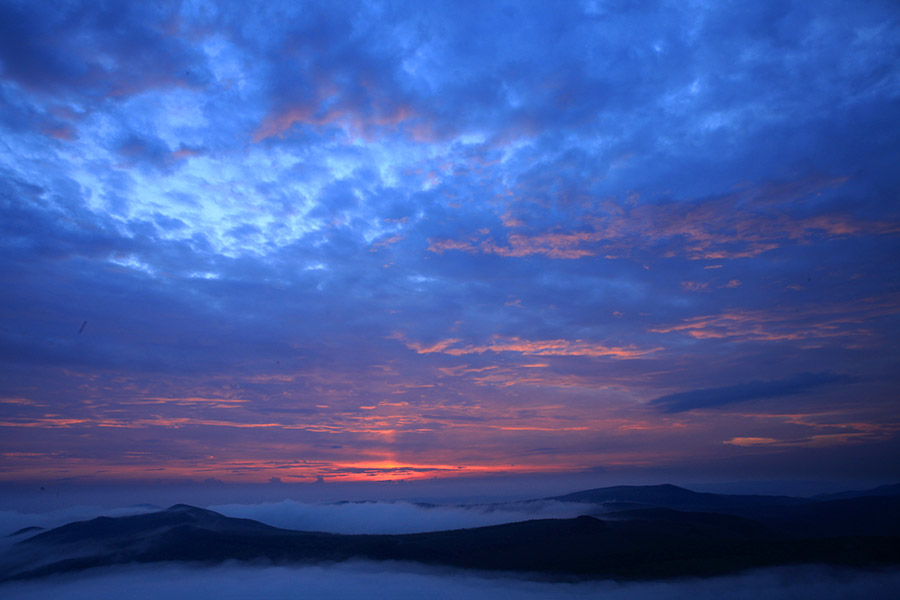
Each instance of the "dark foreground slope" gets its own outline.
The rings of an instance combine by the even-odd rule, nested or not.
[[[854,508],[845,503],[868,502],[872,498],[855,498],[839,501],[741,506],[741,510],[775,511],[777,518],[755,520],[732,514],[678,510],[664,506],[652,506],[607,514],[602,520],[594,517],[536,520],[481,528],[403,535],[345,535],[284,530],[250,520],[230,518],[208,510],[179,505],[154,513],[116,518],[101,518],[66,525],[18,542],[0,566],[0,580],[28,578],[107,565],[167,561],[213,564],[233,560],[279,564],[332,562],[355,559],[406,561],[477,569],[537,573],[549,576],[634,579],[714,575],[755,567],[808,563],[871,566],[900,563],[900,535],[889,527],[874,535],[865,526],[861,533],[845,526],[840,534],[826,534],[831,524],[825,522],[812,536],[804,533],[816,519],[832,519]],[[898,498],[879,498],[887,504],[879,509],[896,514]]]

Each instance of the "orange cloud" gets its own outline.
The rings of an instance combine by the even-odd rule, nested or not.
[[[76,139],[76,132],[70,125],[62,125],[60,126],[51,126],[45,127],[42,131],[44,134],[57,140],[70,141]]]
[[[42,427],[51,428],[68,427],[92,422],[88,419],[82,419],[55,417],[48,417],[46,418],[24,419],[0,422],[0,427],[33,427],[38,428]]]
[[[419,354],[439,353],[457,356],[472,354],[482,354],[486,352],[514,352],[526,355],[545,356],[574,356],[605,357],[623,359],[634,359],[661,350],[661,348],[639,349],[632,346],[626,347],[611,346],[580,340],[525,340],[518,337],[493,336],[487,344],[459,344],[460,339],[449,339],[427,346],[411,341],[404,341],[408,348],[415,350]]]
[[[495,254],[506,257],[523,257],[531,255],[543,255],[551,258],[564,259],[573,259],[593,255],[594,251],[582,246],[598,240],[596,234],[588,233],[544,233],[530,236],[517,234],[508,235],[508,245],[501,245],[492,239],[479,240],[475,238],[468,240],[429,240],[429,246],[428,250],[440,254],[447,251],[458,250],[473,253]]]
[[[520,219],[510,217],[508,206],[502,206],[500,216],[507,230],[517,229],[502,242],[484,231],[461,239],[430,238],[428,250],[439,254],[450,251],[490,254],[506,257],[523,257],[538,255],[556,259],[576,259],[588,256],[626,257],[635,249],[658,249],[662,244],[672,256],[678,255],[693,259],[717,260],[754,257],[788,243],[803,243],[820,236],[833,238],[864,234],[893,235],[900,233],[900,223],[856,220],[849,215],[836,213],[811,217],[791,216],[789,210],[791,205],[808,196],[841,185],[846,179],[812,178],[780,185],[766,184],[718,198],[651,205],[625,204],[599,214],[577,215],[579,231],[539,231],[528,233],[518,231],[525,223]]]
[[[224,406],[232,404],[239,404],[248,402],[244,399],[238,398],[215,398],[193,397],[149,397],[145,400],[155,403],[172,403],[186,405],[195,404]]]
[[[168,156],[168,160],[171,162],[176,162],[190,157],[203,155],[205,151],[201,149],[193,148],[186,146],[183,144],[176,150],[171,152]]]
[[[715,315],[702,316],[685,319],[681,324],[651,329],[654,333],[681,333],[697,339],[734,339],[770,341],[793,341],[840,337],[849,337],[861,340],[874,336],[875,332],[862,326],[865,322],[879,317],[900,313],[900,296],[893,295],[881,298],[869,298],[849,304],[840,304],[807,306],[798,311],[733,310]]]
[[[776,444],[778,442],[773,438],[763,437],[736,437],[722,443],[745,447]]]
[[[681,286],[684,290],[688,291],[699,292],[708,292],[709,285],[707,282],[687,281],[681,282]]]
[[[418,119],[418,115],[408,106],[400,104],[391,104],[377,103],[372,106],[357,106],[342,102],[331,103],[333,96],[329,91],[337,91],[330,86],[317,90],[317,98],[304,102],[296,102],[288,106],[280,108],[267,115],[252,136],[253,142],[259,142],[269,137],[282,136],[296,124],[303,124],[319,127],[329,125],[337,125],[343,127],[354,137],[371,138],[374,130],[383,127],[397,127],[407,122]],[[412,135],[415,140],[416,136],[415,130]]]

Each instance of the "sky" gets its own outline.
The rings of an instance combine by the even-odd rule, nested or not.
[[[900,128],[900,6],[891,1],[405,2],[90,2],[0,1],[0,483],[38,484],[124,482],[299,483],[571,477],[572,481],[798,479],[900,481]]]

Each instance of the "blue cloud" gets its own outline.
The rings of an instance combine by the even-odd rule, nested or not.
[[[728,386],[700,389],[661,396],[648,402],[652,406],[666,413],[676,413],[699,409],[718,408],[736,403],[804,394],[822,387],[857,382],[857,377],[827,373],[807,373],[784,379],[765,381],[754,381]]]

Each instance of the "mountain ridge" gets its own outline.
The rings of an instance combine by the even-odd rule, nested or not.
[[[42,532],[12,544],[13,552],[0,560],[0,581],[29,578],[125,563],[183,562],[214,565],[230,560],[284,564],[330,563],[353,559],[404,561],[492,571],[531,572],[554,577],[641,579],[722,574],[756,567],[808,563],[866,566],[900,563],[900,497],[887,495],[828,500],[799,499],[789,502],[765,496],[730,496],[700,493],[670,485],[655,486],[619,486],[572,493],[564,497],[594,498],[598,507],[630,503],[640,507],[566,519],[534,519],[499,525],[422,533],[353,535],[283,529],[248,519],[233,518],[205,509],[180,503],[152,513],[78,521]],[[705,511],[685,509],[702,505],[719,508]]]

